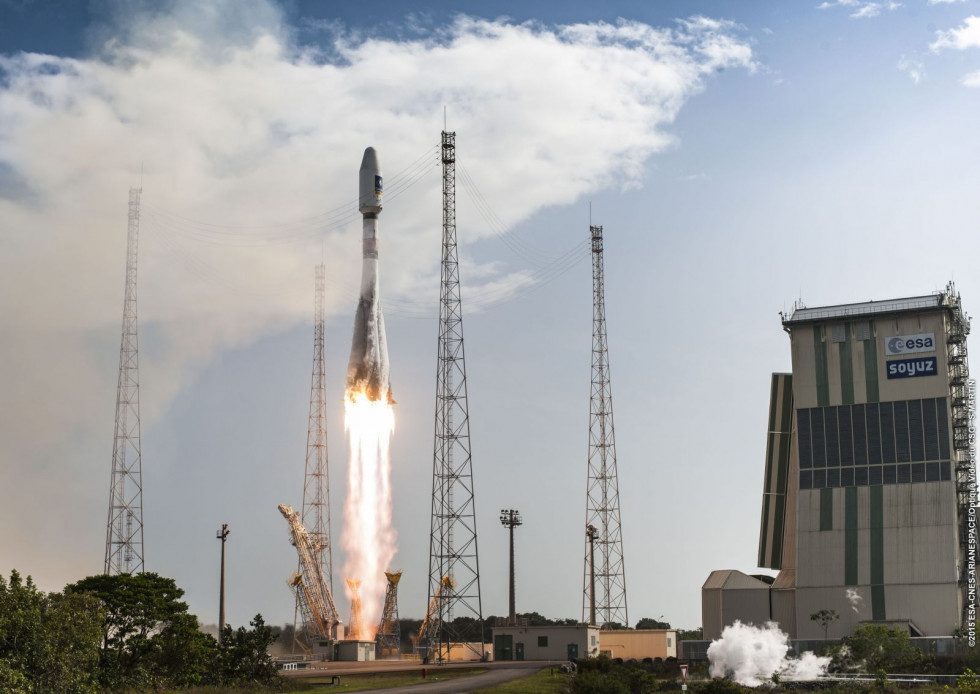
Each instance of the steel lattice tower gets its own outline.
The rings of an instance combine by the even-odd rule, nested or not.
[[[400,579],[402,575],[401,571],[386,571],[387,585],[382,614],[376,636],[376,658],[398,658],[400,654],[401,634],[397,603],[397,592]]]
[[[315,560],[321,573],[325,576],[332,594],[333,588],[329,474],[327,447],[324,347],[325,305],[325,266],[321,264],[315,267],[315,303],[314,346],[303,500],[301,512],[301,523],[307,530],[313,547]],[[294,616],[294,634],[298,615],[302,612],[298,593]]]
[[[602,626],[613,622],[629,627],[626,590],[612,403],[604,299],[603,241],[601,226],[590,226],[593,261],[593,326],[592,367],[586,520],[585,527],[594,526],[594,543],[598,552],[594,569],[596,585],[595,606],[596,618]],[[589,563],[590,541],[587,536],[585,544],[583,603],[583,621],[588,621],[590,606],[590,568]]]
[[[448,659],[451,643],[476,642],[480,644],[479,657],[483,657],[483,622],[480,590],[474,488],[472,468],[456,231],[455,198],[455,133],[442,131],[443,194],[443,233],[436,399],[428,599],[430,603],[439,593],[445,577],[449,577],[452,585],[438,601],[440,626],[436,644],[429,644],[428,655],[439,660]],[[453,620],[458,617],[470,617],[479,629],[479,633],[465,633]]]
[[[137,317],[137,262],[141,188],[130,188],[129,195],[126,277],[123,312],[112,463],[104,568],[104,574],[140,573],[144,569],[139,389],[139,371]]]

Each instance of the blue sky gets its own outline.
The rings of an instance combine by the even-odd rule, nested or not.
[[[202,622],[216,622],[218,527],[230,523],[228,618],[240,624],[259,611],[274,623],[293,619],[286,580],[296,562],[275,504],[300,502],[310,375],[313,264],[327,262],[329,436],[334,533],[339,537],[346,459],[340,402],[357,278],[358,221],[315,226],[297,221],[351,204],[362,148],[377,147],[389,188],[401,173],[406,188],[382,214],[382,275],[397,412],[393,456],[401,615],[422,616],[426,595],[440,219],[439,172],[432,157],[446,109],[460,152],[458,214],[484,615],[506,612],[507,533],[496,520],[500,508],[520,508],[526,522],[517,532],[518,608],[557,617],[580,617],[591,335],[591,274],[586,252],[557,260],[586,241],[590,214],[606,231],[606,294],[630,620],[661,615],[681,628],[700,624],[700,585],[713,568],[755,569],[770,372],[789,368],[789,348],[777,316],[799,298],[812,305],[923,294],[956,280],[968,311],[977,298],[978,136],[980,5],[975,2],[708,3],[369,3],[215,3],[37,3],[0,1],[0,247],[1,393],[0,571],[18,568],[52,590],[102,568],[124,260],[127,191],[144,169],[140,272],[140,320],[147,567],[177,579]]]

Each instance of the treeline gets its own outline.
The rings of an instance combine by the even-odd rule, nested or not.
[[[248,628],[226,626],[220,642],[199,629],[198,620],[181,600],[184,593],[173,580],[153,573],[92,576],[65,587],[61,593],[43,593],[31,580],[12,570],[8,581],[0,574],[0,691],[15,694],[39,694],[46,691],[67,694],[96,694],[103,692],[179,689],[204,685],[273,684],[279,677],[267,650],[277,635],[257,614]]]

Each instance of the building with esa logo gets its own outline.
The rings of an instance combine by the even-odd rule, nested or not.
[[[927,296],[814,308],[798,306],[781,320],[791,345],[792,373],[772,375],[758,566],[779,571],[775,580],[714,571],[702,593],[705,638],[711,638],[735,618],[758,624],[771,619],[794,639],[824,638],[824,627],[810,617],[821,610],[835,610],[840,618],[828,625],[827,637],[836,638],[851,633],[859,623],[874,622],[907,628],[912,636],[948,636],[966,624],[976,586],[973,559],[976,543],[976,519],[971,514],[971,495],[975,482],[971,443],[973,395],[968,373],[966,339],[970,325],[951,283],[945,291]]]

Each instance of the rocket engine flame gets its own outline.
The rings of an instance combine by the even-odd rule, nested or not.
[[[390,437],[394,430],[394,407],[385,400],[371,400],[365,392],[349,395],[345,405],[345,425],[349,441],[348,492],[345,507],[345,521],[342,542],[346,555],[345,574],[350,585],[352,580],[360,580],[359,596],[361,605],[360,640],[373,640],[381,615],[386,585],[385,574],[396,552],[396,534],[392,526],[392,495],[390,483]],[[349,585],[346,596],[353,603],[356,597]]]

